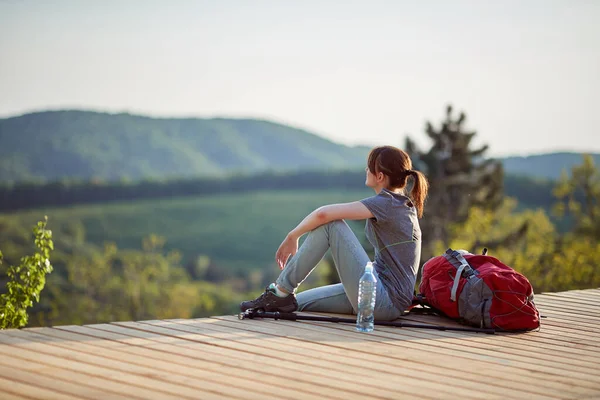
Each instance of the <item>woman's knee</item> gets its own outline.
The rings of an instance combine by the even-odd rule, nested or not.
[[[343,220],[335,220],[328,222],[321,225],[314,229],[315,230],[322,230],[339,229],[343,229],[342,227],[347,225],[347,223]]]
[[[348,224],[343,220],[333,220],[321,226],[322,227],[330,234],[333,232],[339,233],[340,232],[352,232],[352,231]]]
[[[349,227],[345,220],[339,219],[340,220],[336,220],[330,221],[327,225],[331,226],[330,227],[330,228],[341,229],[349,228]]]
[[[334,220],[319,226],[311,231],[312,234],[324,233],[328,237],[333,233],[345,231],[351,231],[351,230],[347,223],[343,220]]]

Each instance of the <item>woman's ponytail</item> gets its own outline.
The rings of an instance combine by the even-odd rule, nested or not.
[[[414,183],[412,187],[410,196],[415,205],[417,210],[417,214],[419,218],[423,215],[424,204],[427,197],[429,186],[427,179],[424,174],[418,171],[414,170],[408,170],[408,174],[413,176],[414,180]]]

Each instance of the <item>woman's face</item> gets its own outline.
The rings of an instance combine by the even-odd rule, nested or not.
[[[374,174],[369,170],[368,165],[365,169],[366,173],[366,179],[365,184],[366,186],[371,188],[375,187],[376,183],[376,178]]]

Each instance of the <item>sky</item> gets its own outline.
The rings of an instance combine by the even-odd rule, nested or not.
[[[489,145],[489,156],[538,154],[553,151],[600,151],[600,1],[592,0],[415,1],[259,0],[113,0],[93,1],[71,0],[0,0],[0,118],[49,109],[81,109],[112,112],[126,112],[161,117],[209,117],[262,118],[299,127],[344,145],[402,145],[407,134],[424,149],[431,144],[423,130],[427,121],[439,127],[448,104],[467,115],[466,128],[477,132],[473,146]]]

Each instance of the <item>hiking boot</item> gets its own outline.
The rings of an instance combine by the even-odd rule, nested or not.
[[[264,293],[254,300],[246,301],[240,303],[240,308],[242,312],[244,312],[249,309],[261,309],[267,312],[292,312],[297,310],[298,306],[295,295],[294,294],[290,294],[284,297],[277,296],[273,288],[267,287]]]

